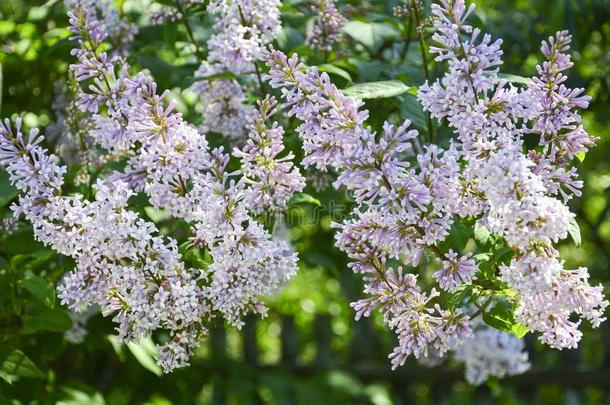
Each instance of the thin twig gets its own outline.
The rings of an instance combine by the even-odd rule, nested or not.
[[[474,319],[483,313],[492,302],[496,295],[492,294],[483,305],[481,305],[477,311],[472,315],[470,317],[471,320]]]
[[[428,65],[428,61],[426,48],[425,41],[423,33],[423,27],[420,20],[419,11],[417,0],[411,0],[412,14],[418,35],[424,73],[427,82],[430,82],[430,75]],[[427,126],[430,144],[435,142],[435,136],[432,121],[431,114],[427,111]]]
[[[196,40],[188,20],[187,14],[185,13],[184,9],[178,0],[174,0],[174,4],[180,13],[182,17],[182,21],[186,29],[188,37],[195,47],[195,53],[197,54],[198,58],[202,60],[204,56],[201,50],[197,41]]]

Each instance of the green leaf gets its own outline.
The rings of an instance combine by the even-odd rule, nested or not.
[[[494,307],[483,315],[483,319],[485,323],[501,331],[510,333],[520,339],[524,337],[530,330],[523,324],[515,320],[512,305],[507,301],[498,301]]]
[[[443,251],[448,251],[450,248],[457,251],[463,251],[473,235],[473,229],[472,225],[469,225],[459,221],[456,221],[452,226],[447,236],[443,242],[439,244],[439,248]]]
[[[502,264],[507,264],[513,256],[514,252],[510,247],[494,247],[491,252],[486,252],[484,256],[475,255],[475,259],[479,264],[479,271],[483,274],[483,279],[492,280],[496,278],[495,275],[498,266]]]
[[[517,291],[513,289],[509,288],[505,288],[501,290],[501,294],[505,295],[506,297],[513,298],[517,295]]]
[[[399,36],[399,32],[390,25],[382,23],[369,23],[361,21],[349,21],[342,29],[343,32],[366,47],[368,51],[374,51],[381,46],[383,42]]]
[[[0,208],[5,206],[15,198],[19,193],[17,189],[10,184],[9,176],[4,170],[0,170]]]
[[[478,244],[482,246],[486,245],[490,242],[491,238],[491,232],[486,228],[477,224],[475,224],[474,231],[474,238],[477,243]]]
[[[343,78],[347,80],[348,83],[351,83],[352,81],[351,75],[346,71],[343,69],[331,64],[325,64],[317,66],[317,69],[322,72],[330,73]]]
[[[34,269],[39,267],[45,264],[57,255],[55,251],[48,249],[42,249],[38,250],[31,254],[31,258],[32,260],[27,263],[26,267],[30,269]]]
[[[483,314],[483,319],[485,323],[499,330],[504,331],[510,331],[514,323],[513,315],[511,306],[505,301],[499,301],[493,308]]]
[[[107,335],[106,337],[107,339],[110,343],[114,351],[121,362],[124,362],[125,360],[124,344],[119,340],[117,336],[113,335]]]
[[[529,328],[523,324],[518,322],[515,322],[512,326],[509,332],[518,338],[521,339],[529,332]]]
[[[279,49],[282,49],[286,54],[294,52],[287,52],[289,51],[294,51],[298,47],[303,44],[304,40],[303,34],[297,29],[284,25],[281,30],[276,36],[275,38],[278,44]]]
[[[0,64],[0,112],[1,114],[2,107],[2,103],[3,85],[3,68],[1,62]]]
[[[183,251],[182,256],[184,262],[195,268],[202,269],[204,270],[208,268],[211,262],[206,261],[204,257],[198,248],[194,247]]]
[[[88,387],[61,387],[64,394],[63,398],[57,402],[57,405],[105,405],[105,401],[102,395],[94,390]]]
[[[27,311],[25,315],[22,317],[23,327],[22,332],[26,334],[34,333],[42,330],[54,332],[64,332],[70,329],[72,324],[71,319],[65,311],[58,309],[53,309],[38,305],[35,305]]]
[[[411,87],[406,95],[401,96],[400,99],[401,100],[400,109],[401,118],[410,120],[414,126],[420,129],[427,129],[427,118],[423,110],[421,105],[417,99],[415,95],[412,94]]]
[[[11,268],[15,269],[19,269],[25,267],[32,269],[44,264],[56,255],[56,253],[49,249],[42,249],[26,254],[17,254],[11,258]]]
[[[0,346],[0,377],[9,383],[11,383],[20,377],[29,378],[44,378],[43,372],[21,351],[4,346]]]
[[[383,81],[364,83],[360,83],[343,90],[342,93],[346,96],[354,98],[363,99],[388,98],[397,96],[408,92],[410,88],[400,81],[396,80],[391,80],[389,81]]]
[[[160,376],[163,374],[161,369],[155,360],[158,355],[157,350],[151,338],[147,338],[142,340],[137,344],[132,342],[127,344],[127,346],[131,352],[141,365],[145,368],[150,371],[155,375]]]
[[[511,83],[522,84],[527,85],[531,84],[532,80],[531,78],[511,74],[503,73],[498,73],[498,80],[496,81],[502,80],[506,80]]]
[[[288,203],[288,207],[292,207],[304,204],[312,204],[317,206],[321,206],[321,202],[319,200],[312,196],[306,193],[295,193]]]
[[[478,263],[486,262],[490,260],[492,256],[488,253],[484,252],[482,253],[474,254],[473,259]]]
[[[53,284],[47,280],[37,275],[29,274],[24,277],[21,282],[21,285],[28,291],[37,299],[49,308],[53,308],[55,305],[55,290]]]
[[[581,151],[577,153],[576,152],[575,157],[581,162],[583,162],[585,160],[586,156],[586,152],[582,151]]]
[[[21,265],[25,263],[32,258],[31,254],[18,254],[16,255],[15,255],[11,258],[10,265],[12,269],[16,269],[20,268]]]
[[[144,208],[146,215],[150,218],[152,222],[157,223],[171,219],[172,217],[171,213],[166,210],[162,209],[162,210],[155,209],[154,207],[148,206]]]
[[[581,237],[581,233],[579,225],[575,217],[571,217],[569,223],[568,228],[568,232],[570,236],[576,245],[576,246],[580,246],[582,242]]]

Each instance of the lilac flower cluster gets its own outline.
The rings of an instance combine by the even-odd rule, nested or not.
[[[469,284],[476,278],[475,273],[477,269],[476,262],[470,258],[473,254],[469,253],[461,257],[455,252],[450,249],[442,263],[442,268],[433,274],[438,283],[440,288],[447,291],[453,292],[459,287],[464,284]]]
[[[127,51],[137,32],[137,26],[128,22],[112,4],[112,0],[65,0],[66,6],[71,7],[79,6],[88,13],[96,18],[95,20],[99,26],[99,30],[108,34],[112,47],[113,52],[119,54],[123,54]]]
[[[443,204],[452,200],[450,190],[459,190],[457,156],[454,148],[444,151],[433,145],[419,159],[419,172],[403,158],[413,154],[412,141],[417,135],[417,131],[408,129],[411,122],[407,121],[398,127],[386,123],[383,133],[378,136],[363,125],[369,113],[359,110],[363,102],[342,95],[325,74],[300,64],[296,56],[289,58],[279,51],[271,51],[267,56],[270,84],[282,90],[288,115],[294,116],[303,122],[298,128],[305,150],[304,165],[313,165],[323,170],[330,166],[339,172],[335,187],[344,186],[353,193],[357,204],[350,219],[341,224],[333,224],[339,230],[336,245],[354,261],[349,265],[354,271],[364,275],[365,291],[370,297],[353,303],[357,318],[370,315],[374,309],[380,309],[389,325],[397,333],[399,344],[390,356],[394,368],[404,364],[408,355],[427,356],[430,346],[442,355],[457,341],[472,335],[468,316],[459,309],[444,309],[434,300],[440,293],[435,289],[424,291],[417,284],[417,276],[405,272],[402,266],[394,267],[391,263],[398,259],[406,265],[417,265],[427,247],[436,249],[441,259],[446,258],[434,245],[447,235],[452,222],[450,209],[455,204]],[[473,264],[468,257],[458,259],[459,273],[471,275]],[[449,270],[447,278],[453,277],[455,284],[459,282]],[[451,254],[446,260],[456,260]]]
[[[267,123],[276,112],[275,108],[277,104],[276,100],[270,96],[258,102],[259,107],[248,126],[250,131],[247,142],[241,150],[235,150],[234,155],[240,159],[243,177],[250,186],[244,199],[255,213],[282,211],[286,209],[288,201],[294,193],[302,191],[305,186],[305,180],[293,163],[294,156],[291,151],[283,157],[277,157],[284,151],[283,139],[284,129],[275,122],[268,128]]]
[[[246,134],[246,123],[253,110],[252,106],[247,103],[246,97],[243,87],[237,80],[230,78],[212,78],[216,75],[226,72],[226,68],[220,64],[211,64],[204,60],[196,72],[194,77],[199,80],[191,88],[199,97],[204,123],[201,131],[217,133],[222,135],[229,140],[235,143],[242,141]]]
[[[158,335],[159,363],[166,372],[186,365],[214,317],[240,328],[247,313],[267,314],[261,299],[297,273],[297,256],[285,239],[288,232],[281,217],[291,197],[305,188],[305,180],[283,143],[285,130],[276,120],[277,100],[270,96],[260,99],[256,108],[247,104],[247,88],[257,80],[263,94],[260,60],[268,65],[267,83],[280,91],[284,113],[298,123],[297,132],[303,144],[303,167],[351,193],[356,204],[346,220],[331,225],[336,231],[336,246],[350,258],[349,267],[363,278],[366,297],[351,304],[358,319],[378,310],[399,341],[390,356],[393,369],[403,365],[409,356],[430,361],[451,353],[466,364],[467,380],[478,385],[490,376],[518,375],[530,366],[521,339],[486,326],[481,318],[499,299],[511,302],[515,322],[539,335],[542,342],[558,349],[576,347],[583,334],[579,329],[583,319],[595,327],[605,320],[606,299],[601,285],[591,286],[587,269],[566,270],[555,245],[567,237],[576,217],[566,204],[581,193],[582,183],[572,162],[596,143],[584,129],[579,111],[589,105],[583,89],[567,88],[565,71],[573,66],[568,53],[571,37],[562,31],[542,43],[543,62],[528,85],[517,86],[501,77],[502,42],[466,23],[475,8],[460,0],[442,0],[432,6],[435,46],[429,47],[437,62],[449,65],[442,77],[419,87],[418,98],[427,114],[448,124],[454,136],[446,145],[424,144],[409,120],[396,124],[385,122],[378,132],[367,125],[369,114],[361,100],[346,97],[325,74],[267,46],[280,29],[280,0],[212,0],[206,9],[218,18],[208,44],[209,56],[197,70],[193,89],[200,97],[205,123],[197,129],[184,120],[152,78],[143,73],[132,74],[124,53],[137,31],[107,1],[67,0],[77,62],[70,66],[74,100],[64,100],[56,106],[61,115],[56,130],[63,146],[57,152],[65,162],[79,161],[84,168],[75,182],[92,185],[90,197],[62,192],[66,170],[44,147],[37,129],[24,136],[19,119],[14,131],[7,120],[0,128],[0,162],[21,194],[11,209],[32,224],[35,238],[60,253],[73,258],[76,265],[57,288],[62,302],[75,312],[76,327],[67,335],[74,342],[82,338],[87,311],[99,308],[116,323],[119,338],[127,343]],[[331,51],[345,22],[332,0],[319,0],[308,44],[316,50]],[[157,227],[130,210],[130,200],[137,192],[145,196],[152,207],[188,224],[188,242],[179,248],[175,238],[161,236]],[[492,246],[450,246],[450,234],[465,223],[489,233]],[[151,16],[159,22],[186,18],[184,11],[201,0],[178,0],[175,11]],[[207,133],[219,133],[240,146],[229,153],[208,144]],[[270,213],[278,219],[272,235],[261,220]],[[487,261],[499,248],[507,252],[506,260]],[[231,155],[240,162],[240,170],[229,171]],[[204,253],[194,262],[182,251]],[[115,172],[105,167],[109,161],[120,161]],[[421,265],[430,275],[412,271]]]
[[[195,5],[201,5],[205,3],[205,0],[175,0],[172,5],[163,7],[153,11],[150,13],[149,20],[152,25],[162,25],[171,22],[176,22],[185,18],[186,18],[185,11]]]
[[[281,89],[286,114],[302,122],[297,130],[304,144],[304,165],[338,172],[335,187],[343,186],[353,193],[356,205],[351,218],[337,225],[337,246],[352,259],[351,268],[364,276],[367,298],[353,304],[358,318],[378,308],[400,341],[391,356],[393,367],[403,364],[408,355],[426,356],[430,347],[440,356],[474,336],[470,317],[458,308],[442,309],[436,288],[426,292],[417,285],[417,275],[406,273],[403,266],[417,266],[428,251],[442,267],[434,275],[441,289],[451,293],[479,279],[477,264],[469,253],[444,252],[438,245],[447,237],[456,219],[475,219],[478,227],[488,230],[516,252],[511,265],[498,267],[496,283],[507,283],[517,320],[533,331],[542,333],[541,340],[556,348],[575,347],[581,335],[574,313],[590,321],[594,327],[604,320],[603,312],[607,305],[601,286],[589,286],[587,269],[565,270],[553,244],[567,237],[570,222],[575,219],[564,202],[578,194],[583,182],[576,180],[576,170],[569,165],[572,158],[594,144],[583,128],[576,108],[585,108],[589,102],[580,89],[566,89],[563,71],[572,65],[566,52],[570,37],[562,31],[541,46],[548,60],[539,69],[540,77],[524,88],[517,88],[497,76],[502,57],[501,42],[465,23],[475,6],[466,7],[464,0],[443,0],[432,7],[436,32],[432,38],[438,45],[430,49],[438,62],[447,61],[450,69],[441,79],[420,86],[418,98],[433,118],[446,119],[456,136],[445,150],[432,144],[416,155],[413,148],[418,131],[408,129],[409,120],[396,127],[386,123],[382,134],[376,134],[366,126],[368,114],[361,101],[344,97],[325,74],[301,64],[296,55],[290,58],[272,49],[266,56],[271,87]],[[541,149],[525,150],[523,138],[539,135]],[[475,380],[497,373],[490,364],[487,371],[477,370]],[[500,346],[504,339],[486,334],[482,339]],[[524,370],[524,362],[517,361],[508,373]],[[483,287],[475,287],[484,294],[492,294]],[[518,352],[519,343],[509,343]]]
[[[472,337],[466,340],[454,350],[454,359],[464,362],[466,379],[470,384],[479,385],[486,381],[491,376],[502,377],[521,374],[530,368],[529,357],[523,341],[508,333],[499,331],[486,325],[477,318],[473,323],[474,332]]]
[[[90,86],[79,95],[77,106],[91,117],[92,129],[89,133],[96,146],[113,154],[128,157],[124,170],[95,183],[95,200],[89,201],[80,195],[64,196],[61,191],[65,170],[40,145],[42,138],[34,130],[26,140],[18,128],[15,134],[7,124],[0,129],[0,162],[9,172],[12,183],[23,192],[14,210],[32,223],[36,238],[60,253],[75,258],[76,268],[64,277],[59,290],[62,302],[76,312],[98,305],[104,315],[112,315],[121,340],[137,341],[161,330],[169,332],[169,340],[159,345],[159,363],[165,371],[186,365],[201,336],[207,335],[206,326],[210,319],[217,316],[240,328],[244,314],[253,311],[264,315],[266,310],[259,298],[270,293],[296,273],[296,255],[285,241],[273,239],[267,230],[252,215],[260,211],[250,203],[261,192],[248,176],[266,176],[268,182],[282,187],[262,205],[279,211],[292,192],[303,187],[302,180],[289,161],[292,157],[275,158],[282,150],[280,129],[276,126],[266,132],[253,123],[253,128],[270,142],[259,150],[275,163],[264,172],[246,171],[241,179],[239,173],[226,171],[230,156],[220,148],[211,150],[205,137],[173,111],[173,104],[166,102],[167,92],[158,95],[156,83],[142,73],[129,77],[129,65],[119,55],[109,56],[102,48],[106,35],[96,13],[75,3],[69,14],[72,30],[81,47],[72,52],[79,60],[69,68],[77,80]],[[206,251],[210,259],[193,267],[186,266],[174,239],[159,237],[157,227],[129,210],[129,199],[138,191],[144,191],[153,206],[189,223],[192,227],[192,244]]]
[[[199,96],[204,120],[203,130],[218,133],[237,144],[245,137],[247,119],[254,109],[246,101],[244,85],[233,77],[214,77],[229,74],[252,76],[254,71],[259,74],[257,62],[261,59],[264,48],[276,35],[281,27],[279,7],[281,3],[279,0],[234,0],[214,0],[209,3],[208,12],[217,16],[214,35],[208,40],[208,54],[207,61],[203,61],[194,77],[199,81],[192,86],[192,90]]]
[[[534,77],[526,88],[516,88],[498,77],[498,67],[501,63],[500,40],[492,42],[491,37],[466,24],[466,19],[474,9],[473,5],[467,8],[463,0],[443,0],[440,5],[433,5],[436,32],[433,38],[441,46],[431,48],[438,61],[448,60],[449,70],[439,81],[424,84],[420,89],[419,97],[425,109],[438,119],[446,119],[456,133],[465,164],[463,182],[470,185],[474,193],[463,197],[471,200],[468,204],[478,209],[471,214],[479,216],[479,225],[503,237],[518,253],[509,266],[500,266],[501,279],[516,292],[516,318],[532,330],[542,333],[541,340],[555,348],[575,348],[582,334],[578,329],[580,321],[572,318],[576,314],[597,326],[605,319],[603,313],[608,304],[601,286],[589,286],[587,269],[565,270],[553,244],[567,237],[570,224],[575,218],[565,203],[574,196],[579,196],[582,181],[576,179],[576,170],[570,163],[577,153],[585,153],[595,142],[582,127],[581,118],[576,109],[588,107],[589,97],[583,95],[584,89],[570,89],[565,86],[566,77],[562,72],[573,66],[567,53],[571,37],[564,31],[542,43],[542,52],[547,59],[538,69],[539,77]],[[523,139],[529,136],[539,136],[540,150],[524,151]]]
[[[253,63],[260,60],[266,45],[273,39],[281,27],[279,7],[282,3],[278,0],[212,0],[208,6],[208,12],[219,15],[215,27],[215,33],[208,42],[209,51],[208,62],[213,63],[218,63],[231,72],[238,73],[249,71],[253,68]]]
[[[58,290],[61,302],[76,311],[98,304],[104,313],[113,315],[120,338],[127,340],[139,340],[157,329],[170,329],[178,335],[202,332],[193,326],[211,309],[192,275],[183,268],[175,241],[156,236],[157,230],[154,224],[144,221],[127,208],[127,201],[133,194],[126,183],[118,181],[110,183],[99,181],[95,184],[96,195],[94,201],[87,201],[81,195],[65,196],[60,192],[65,168],[55,164],[55,158],[39,145],[43,139],[36,130],[32,130],[27,140],[20,131],[21,121],[17,120],[17,132],[13,132],[8,121],[0,129],[0,162],[9,173],[11,182],[22,192],[18,203],[11,208],[18,214],[23,214],[32,225],[36,239],[60,253],[75,258],[76,269],[66,275]]]
[[[340,39],[341,33],[340,31],[347,22],[346,18],[340,14],[336,7],[334,0],[317,0],[312,9],[317,15],[315,19],[311,30],[306,39],[306,43],[314,49],[328,52],[332,50],[334,44]]]

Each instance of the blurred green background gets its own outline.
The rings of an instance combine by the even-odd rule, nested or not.
[[[335,249],[330,220],[345,212],[346,197],[334,191],[317,193],[325,208],[303,206],[291,213],[290,237],[302,260],[298,276],[269,301],[271,315],[263,320],[250,319],[242,332],[216,325],[209,340],[204,342],[191,367],[161,377],[146,344],[126,346],[114,341],[111,321],[95,314],[87,323],[88,335],[82,344],[70,345],[64,339],[62,325],[23,333],[9,290],[15,286],[10,269],[17,268],[55,283],[72,263],[43,250],[31,239],[30,230],[23,224],[16,233],[0,235],[0,343],[21,348],[45,377],[19,379],[11,384],[0,382],[0,402],[85,404],[296,403],[324,404],[461,403],[604,403],[610,387],[610,341],[607,329],[587,330],[579,350],[559,352],[541,348],[530,335],[526,338],[534,366],[528,375],[502,381],[492,380],[479,389],[464,384],[460,365],[450,363],[430,370],[412,365],[391,373],[386,357],[394,342],[379,319],[356,323],[348,304],[361,294],[361,281],[346,268],[347,259]],[[504,38],[505,71],[524,76],[535,75],[540,41],[561,28],[572,31],[575,68],[571,71],[569,85],[586,88],[593,101],[584,116],[586,129],[599,138],[598,145],[578,167],[585,184],[582,198],[572,201],[582,232],[583,246],[566,243],[561,249],[569,267],[588,266],[593,280],[610,287],[608,264],[610,257],[610,137],[610,0],[478,0],[475,21],[496,37]],[[57,119],[52,107],[57,84],[63,82],[71,60],[64,5],[59,1],[0,0],[1,117],[23,116],[27,126],[46,128]],[[421,61],[414,36],[404,40],[409,28],[391,14],[398,1],[339,1],[339,7],[350,20],[363,23],[347,32],[335,63],[348,71],[355,82],[400,78],[410,86],[422,83]],[[181,24],[150,27],[141,11],[155,8],[155,1],[127,0],[116,3],[140,28],[130,62],[153,73],[161,88],[170,88],[180,102],[179,109],[193,122],[200,121],[195,103],[184,89],[197,64]],[[306,1],[287,1],[283,8],[284,29],[275,46],[288,51],[295,50],[315,61],[316,55],[300,45],[311,13]],[[413,97],[405,96],[390,100],[368,102],[374,124],[392,116],[422,121]],[[195,36],[203,41],[210,33],[210,19],[202,14],[193,18]],[[8,216],[7,204],[14,198],[1,175],[0,216]],[[346,85],[345,78],[333,77],[339,86]],[[434,75],[440,75],[443,67],[433,66]],[[172,232],[172,223],[165,223],[163,230]]]

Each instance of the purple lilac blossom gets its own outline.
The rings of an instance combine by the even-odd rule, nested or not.
[[[240,159],[242,172],[245,182],[250,186],[244,199],[253,212],[259,214],[265,212],[274,213],[284,211],[287,207],[288,200],[292,197],[294,193],[302,191],[305,186],[305,180],[293,164],[294,154],[290,151],[283,157],[278,157],[284,150],[283,140],[284,129],[275,121],[268,128],[267,123],[276,112],[275,108],[278,102],[272,97],[268,97],[258,102],[259,107],[248,124],[249,134],[245,145],[240,149],[236,149],[233,154]]]
[[[582,335],[578,328],[580,321],[571,319],[575,315],[588,320],[595,328],[604,320],[603,312],[608,304],[600,286],[590,286],[586,269],[566,270],[553,244],[567,237],[570,222],[575,220],[565,202],[579,193],[582,184],[570,162],[577,153],[585,153],[596,141],[584,131],[578,110],[588,106],[589,97],[582,95],[583,89],[570,89],[565,86],[565,71],[573,65],[568,54],[570,37],[564,30],[542,43],[541,51],[548,60],[538,67],[539,77],[534,77],[530,85],[520,89],[498,78],[498,68],[501,63],[501,44],[466,23],[467,16],[472,13],[473,5],[467,8],[463,0],[444,0],[432,6],[436,31],[433,38],[440,46],[431,48],[438,61],[448,60],[449,71],[433,84],[427,83],[420,87],[419,98],[425,109],[438,119],[445,119],[456,132],[466,164],[464,171],[476,197],[480,225],[501,236],[518,254],[510,265],[501,267],[501,277],[516,294],[518,320],[532,330],[541,333],[541,341],[555,348],[575,348]],[[533,133],[540,136],[541,150],[524,151],[523,139]]]
[[[336,7],[334,0],[317,0],[311,9],[317,14],[314,21],[312,28],[306,39],[306,43],[314,49],[328,52],[331,51],[335,43],[339,41],[341,36],[341,30],[347,22],[346,18],[340,14]]]
[[[399,343],[391,357],[394,367],[403,364],[408,355],[425,356],[431,346],[442,355],[452,345],[472,336],[468,317],[458,310],[448,313],[435,302],[436,290],[425,293],[416,285],[417,277],[389,264],[389,260],[399,260],[405,265],[416,266],[426,250],[445,263],[436,275],[441,287],[450,290],[475,279],[476,264],[467,255],[458,259],[452,251],[446,256],[437,246],[448,234],[455,217],[476,217],[480,226],[503,238],[518,253],[511,266],[501,266],[502,279],[516,292],[517,319],[530,329],[541,333],[541,340],[557,348],[574,347],[580,338],[579,321],[571,321],[569,317],[578,314],[596,326],[604,320],[603,312],[607,305],[601,286],[590,287],[586,269],[565,270],[553,245],[566,237],[569,223],[575,217],[564,203],[582,186],[569,162],[575,154],[585,152],[594,142],[582,127],[580,117],[574,109],[587,107],[588,98],[581,96],[582,90],[570,90],[564,87],[565,78],[561,72],[571,66],[566,52],[570,37],[563,31],[542,46],[543,53],[551,60],[538,69],[541,77],[525,88],[516,87],[498,77],[502,53],[501,42],[465,23],[475,6],[467,7],[463,0],[444,0],[432,6],[436,45],[430,49],[438,62],[448,61],[449,70],[440,80],[420,86],[418,98],[434,118],[446,120],[456,136],[446,151],[432,144],[417,156],[418,167],[409,162],[417,132],[408,129],[408,121],[396,128],[386,123],[383,134],[377,135],[365,126],[368,114],[361,101],[347,98],[331,83],[328,76],[300,63],[296,55],[289,58],[272,48],[266,57],[269,85],[281,89],[286,115],[296,117],[301,123],[297,130],[304,144],[304,165],[324,170],[331,168],[339,173],[335,186],[344,186],[353,193],[357,205],[350,219],[338,225],[337,246],[351,258],[350,268],[364,276],[367,298],[353,304],[358,318],[378,308],[398,335]],[[523,138],[533,132],[541,135],[542,152],[524,150]],[[538,286],[528,278],[528,271],[534,271],[546,281]],[[540,261],[536,267],[530,266],[527,257]],[[449,342],[447,330],[458,330]]]
[[[76,312],[92,306],[100,306],[105,316],[113,316],[120,340],[135,341],[149,337],[158,329],[170,334],[170,340],[159,347],[159,363],[165,372],[187,364],[201,337],[206,335],[209,320],[218,316],[241,328],[243,315],[249,312],[267,313],[259,297],[267,295],[295,274],[297,257],[285,241],[274,239],[264,227],[252,217],[246,196],[256,192],[246,179],[226,170],[230,157],[220,149],[210,149],[205,137],[173,111],[174,105],[166,100],[168,91],[158,94],[156,83],[142,73],[130,77],[128,63],[118,55],[108,56],[102,44],[108,37],[95,12],[75,4],[69,13],[71,29],[80,46],[72,52],[79,61],[70,67],[77,80],[90,85],[79,96],[77,104],[83,113],[90,114],[94,128],[90,133],[94,143],[101,148],[128,156],[125,169],[95,183],[95,201],[88,201],[82,196],[61,196],[64,170],[39,145],[42,139],[34,129],[26,139],[18,128],[15,134],[7,124],[0,128],[0,163],[7,167],[12,183],[23,192],[14,210],[33,224],[36,238],[61,253],[76,258],[76,268],[65,276],[58,290],[63,303]],[[207,250],[211,259],[203,268],[188,268],[183,262],[175,240],[160,237],[154,224],[143,220],[128,208],[128,201],[137,190],[147,194],[152,205],[192,224],[193,238],[198,246]],[[277,183],[282,183],[287,173],[280,170],[269,174],[282,176]]]
[[[406,121],[398,127],[386,123],[382,135],[377,136],[364,125],[369,113],[361,110],[362,101],[345,97],[330,81],[327,75],[301,65],[296,56],[288,58],[279,51],[271,50],[267,56],[267,63],[270,68],[269,82],[273,87],[281,89],[287,114],[303,122],[297,129],[304,143],[305,156],[303,164],[325,170],[330,166],[339,172],[335,187],[343,186],[352,191],[357,204],[350,220],[332,225],[338,230],[337,246],[353,260],[350,266],[356,273],[362,274],[365,281],[365,291],[369,297],[352,304],[356,312],[356,318],[370,315],[374,309],[379,309],[390,327],[397,333],[399,344],[390,356],[394,368],[404,363],[411,353],[416,357],[427,356],[430,346],[444,354],[449,348],[453,339],[459,340],[471,335],[469,320],[459,309],[448,310],[433,301],[440,293],[435,289],[425,293],[417,284],[417,277],[389,264],[389,259],[401,259],[405,265],[416,265],[425,249],[445,237],[452,223],[450,212],[440,201],[451,196],[445,195],[434,205],[434,195],[445,190],[457,190],[457,165],[453,163],[456,158],[454,151],[431,150],[429,155],[421,157],[420,163],[425,169],[421,177],[405,158],[414,154],[412,142],[418,132],[409,129],[410,122]],[[444,162],[437,165],[429,161]]]

